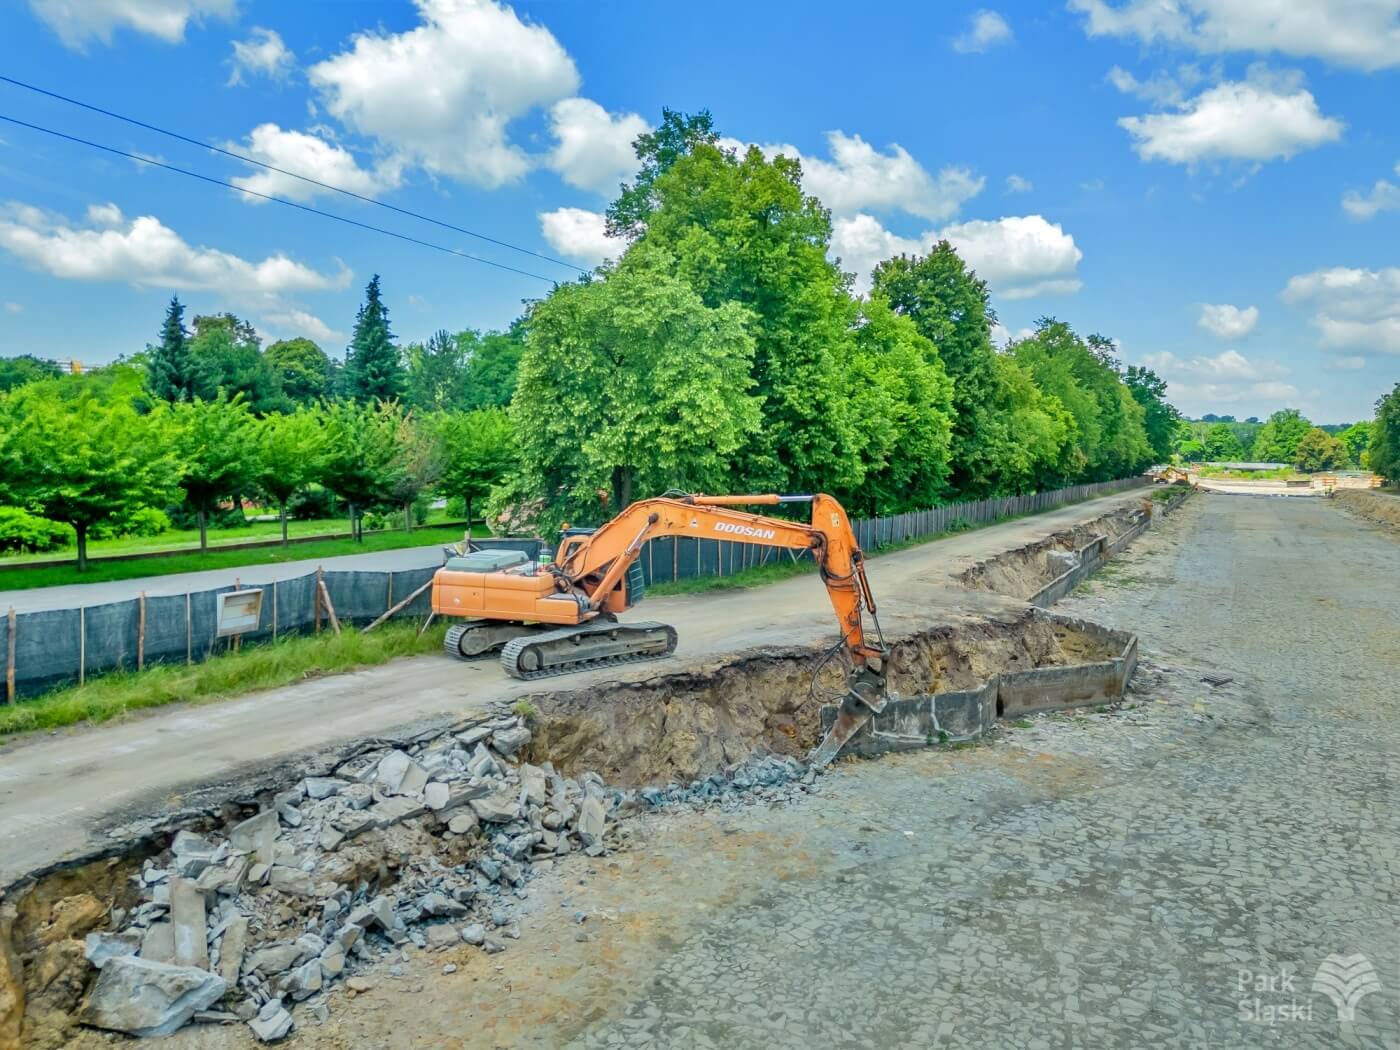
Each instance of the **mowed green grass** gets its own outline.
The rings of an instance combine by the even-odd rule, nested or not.
[[[363,542],[356,543],[347,538],[235,550],[212,549],[206,553],[182,553],[119,561],[90,561],[87,571],[80,573],[74,565],[38,566],[0,571],[0,591],[130,579],[153,576],[331,558],[342,555],[367,553],[454,542],[462,539],[464,530],[459,526],[431,526],[408,531],[365,532]],[[472,534],[479,536],[490,534],[483,526],[475,526]]]
[[[206,703],[263,689],[273,688],[312,678],[381,664],[402,656],[441,651],[446,625],[435,625],[418,637],[416,622],[388,623],[367,634],[347,627],[338,637],[326,629],[319,635],[287,636],[275,642],[230,651],[194,665],[161,665],[141,671],[112,672],[83,685],[58,689],[45,695],[0,708],[0,741],[19,733],[60,728],[81,723],[103,723],[140,710],[178,702]]]

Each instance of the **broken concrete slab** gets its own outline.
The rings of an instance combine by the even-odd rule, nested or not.
[[[293,1019],[291,1013],[285,1009],[280,999],[269,999],[254,1018],[247,1023],[260,1042],[269,1043],[284,1039],[293,1028]]]
[[[532,805],[543,806],[546,800],[546,776],[544,770],[538,766],[523,762],[518,771],[523,793],[527,802]]]
[[[480,821],[474,812],[469,809],[454,814],[448,821],[448,830],[455,834],[466,834],[479,826]]]
[[[517,819],[520,814],[518,799],[512,794],[501,793],[470,800],[470,807],[481,821],[489,823],[508,823]]]
[[[280,865],[274,865],[271,869],[268,881],[270,887],[280,892],[302,897],[317,897],[315,882],[310,874],[297,868]]]
[[[246,951],[249,926],[248,919],[241,915],[234,918],[225,929],[220,949],[218,973],[230,987],[235,985],[240,973],[244,956]]]
[[[244,853],[253,854],[258,862],[270,865],[274,858],[274,846],[280,827],[276,810],[266,810],[234,826],[229,833],[229,844],[232,849]]]
[[[113,932],[94,932],[87,934],[84,943],[84,956],[94,967],[101,969],[110,958],[135,955],[141,948],[142,934],[134,929],[119,933]]]
[[[148,961],[173,964],[175,953],[173,923],[166,921],[151,923],[144,933],[139,953],[140,958]]]
[[[586,848],[601,843],[606,827],[606,812],[603,802],[598,797],[588,796],[583,801],[580,808],[577,828],[580,840]]]
[[[179,1029],[197,1012],[208,1008],[225,994],[226,984],[219,976],[200,969],[170,965],[129,956],[110,958],[103,967],[79,1014],[80,1022],[96,1027],[143,1037],[168,1035]]]
[[[303,782],[303,789],[307,797],[313,800],[322,800],[337,795],[341,790],[350,786],[349,782],[338,778],[318,777],[307,777]]]
[[[532,735],[530,730],[522,727],[498,730],[492,735],[491,742],[492,747],[503,756],[510,757],[531,740]]]
[[[421,795],[429,780],[429,772],[416,762],[411,763],[393,794],[415,797]]]
[[[423,791],[423,799],[428,809],[436,812],[444,810],[450,800],[450,788],[447,783],[439,782],[427,783]]]
[[[204,894],[198,888],[195,883],[185,878],[171,879],[171,921],[173,929],[174,964],[208,970],[209,962],[206,937],[207,920]]]
[[[397,793],[413,761],[407,753],[397,749],[391,751],[382,758],[378,766],[375,778],[381,789],[387,794]]]
[[[303,958],[304,950],[296,944],[275,944],[259,948],[248,957],[244,965],[244,972],[270,976],[284,972],[296,964]]]

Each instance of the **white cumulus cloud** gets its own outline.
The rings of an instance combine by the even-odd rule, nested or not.
[[[80,226],[27,205],[12,202],[0,207],[0,246],[31,267],[63,279],[128,283],[140,287],[273,295],[341,289],[348,285],[352,274],[342,266],[337,273],[324,273],[279,253],[255,261],[213,248],[192,246],[153,215],[127,219],[111,204],[89,211],[90,226]]]
[[[1273,405],[1296,398],[1299,390],[1283,379],[1291,373],[1288,367],[1275,360],[1249,358],[1232,349],[1213,356],[1202,355],[1184,359],[1170,352],[1140,354],[1138,360],[1166,379],[1171,397],[1179,403],[1188,402],[1202,411],[1210,411],[1214,406],[1247,402],[1258,406]]]
[[[1178,0],[1069,0],[1069,8],[1084,15],[1087,34],[1133,38],[1145,44],[1165,43],[1212,55],[1239,52],[1273,53],[1319,59],[1344,67],[1371,71],[1400,65],[1400,3],[1392,0]]]
[[[1259,309],[1254,306],[1242,308],[1229,304],[1202,304],[1197,325],[1220,338],[1233,340],[1242,338],[1254,329],[1259,319]]]
[[[1011,174],[1006,177],[1005,182],[1005,192],[1009,194],[1029,192],[1033,189],[1033,183],[1028,179],[1016,174]]]
[[[198,22],[208,17],[231,18],[236,12],[236,0],[29,0],[29,6],[36,16],[50,26],[64,44],[71,48],[82,48],[93,38],[110,45],[115,29],[124,28],[154,36],[169,43],[180,43],[190,22]]]
[[[1296,276],[1290,279],[1281,294],[1283,301],[1313,310],[1312,322],[1319,334],[1320,345],[1326,350],[1351,356],[1400,355],[1400,266],[1377,270],[1358,268],[1334,267]]]
[[[868,291],[871,271],[875,264],[894,255],[924,253],[941,240],[947,240],[999,297],[1020,300],[1040,295],[1075,293],[1082,285],[1075,272],[1084,255],[1064,228],[1038,215],[1005,217],[994,220],[972,220],[929,231],[916,238],[902,237],[886,229],[875,217],[864,214],[834,221],[831,256],[841,259],[842,269],[855,274],[857,291]]]
[[[245,82],[244,77],[264,76],[276,80],[285,79],[295,65],[295,56],[286,46],[280,34],[274,30],[261,27],[254,27],[248,39],[232,41],[233,53],[229,61],[232,68],[228,85],[234,86]]]
[[[952,41],[953,49],[961,53],[982,53],[996,46],[1010,42],[1013,37],[1012,30],[1002,15],[993,10],[982,9],[970,16],[965,31]]]
[[[552,211],[538,214],[542,235],[555,251],[590,265],[620,257],[628,245],[625,239],[608,237],[605,228],[605,217],[603,213],[572,207],[563,207]]]
[[[551,131],[559,143],[549,155],[547,163],[568,183],[582,189],[615,195],[620,183],[636,171],[637,161],[632,144],[636,138],[650,130],[648,122],[637,114],[611,115],[599,104],[589,99],[576,97],[560,100],[550,110]]]
[[[1377,180],[1368,194],[1353,190],[1345,193],[1342,200],[1343,209],[1352,217],[1359,220],[1367,220],[1384,211],[1400,210],[1400,186],[1386,180]],[[1396,163],[1395,173],[1400,176],[1400,163]]]
[[[344,340],[344,334],[333,329],[318,317],[304,310],[279,303],[262,310],[259,315],[261,333],[269,342],[278,339],[302,337],[309,338],[323,346]]]
[[[329,113],[360,133],[373,137],[385,148],[429,170],[489,188],[515,182],[531,168],[531,158],[509,138],[509,124],[535,110],[576,94],[580,78],[572,59],[546,27],[523,21],[513,9],[487,0],[415,0],[422,24],[403,33],[365,32],[356,36],[348,49],[311,67],[308,74]]]
[[[401,180],[401,167],[393,158],[372,169],[363,168],[350,152],[319,137],[265,123],[253,129],[244,143],[226,143],[226,148],[288,172],[292,172],[334,187],[370,197],[398,186]],[[306,201],[330,191],[280,172],[257,168],[252,174],[232,179],[235,185],[254,192]],[[257,198],[245,197],[249,203],[265,203]]]
[[[1290,158],[1298,153],[1340,139],[1344,123],[1321,112],[1314,97],[1296,77],[1276,77],[1258,71],[1247,81],[1219,83],[1168,111],[1121,118],[1117,123],[1132,136],[1134,148],[1142,159],[1192,165],[1205,161],[1241,161],[1257,163]]]

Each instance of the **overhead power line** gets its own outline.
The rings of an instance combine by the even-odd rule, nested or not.
[[[366,196],[265,162],[241,153],[216,146],[189,136],[1,74],[0,81],[204,149],[361,201],[505,248],[583,273],[589,272],[585,267],[559,259],[431,217],[427,215]]]
[[[9,116],[0,113],[0,120],[61,139],[125,158],[135,162],[159,168],[242,193],[400,240],[429,248],[550,284],[558,284],[557,279],[520,269],[489,259],[443,245],[418,238],[280,197],[248,189],[227,181],[179,167],[153,158],[143,156]]]

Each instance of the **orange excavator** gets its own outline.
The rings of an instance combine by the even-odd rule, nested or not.
[[[516,551],[480,551],[449,559],[433,578],[432,608],[435,615],[466,618],[448,630],[444,644],[449,654],[464,659],[499,648],[503,669],[516,678],[533,679],[618,664],[662,658],[674,652],[678,639],[673,627],[657,622],[620,622],[616,617],[642,598],[644,578],[638,558],[647,539],[684,536],[735,541],[812,553],[833,606],[851,667],[839,717],[816,754],[817,762],[829,761],[862,723],[885,706],[888,650],[883,644],[861,552],[843,507],[828,494],[715,496],[672,494],[636,502],[596,530],[566,529],[552,563],[542,566]],[[811,524],[743,512],[734,506],[811,503]],[[875,625],[877,644],[865,635],[865,612]]]

